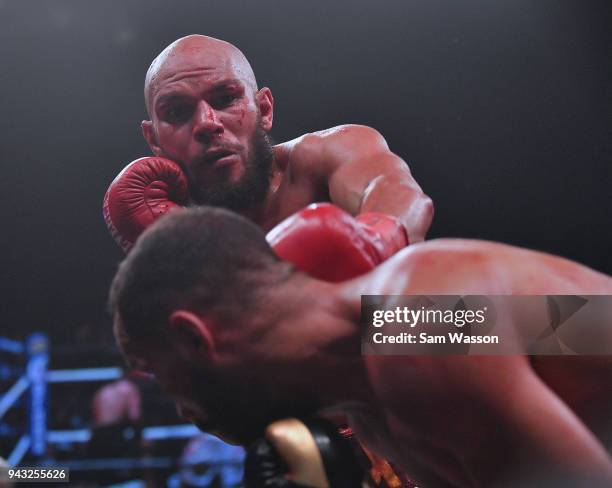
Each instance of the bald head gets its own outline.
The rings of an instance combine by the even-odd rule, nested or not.
[[[153,60],[146,74],[144,90],[145,101],[147,112],[151,114],[152,104],[156,94],[165,81],[171,82],[198,72],[210,72],[213,77],[217,73],[226,73],[241,81],[254,91],[258,90],[254,73],[248,61],[242,52],[235,46],[225,41],[202,35],[189,35],[175,41],[168,46]]]

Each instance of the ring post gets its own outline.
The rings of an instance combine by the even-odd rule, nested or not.
[[[29,424],[30,453],[35,456],[44,456],[46,452],[46,439],[47,421],[46,417],[47,397],[47,383],[46,378],[49,358],[48,351],[48,341],[46,335],[42,333],[34,333],[29,336],[26,344],[28,359],[26,374],[30,383],[29,408],[30,426]]]

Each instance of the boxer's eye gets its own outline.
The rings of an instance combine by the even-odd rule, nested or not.
[[[191,117],[192,113],[192,108],[187,105],[179,105],[175,106],[169,107],[164,111],[164,119],[168,122],[172,124],[177,124],[186,122]]]
[[[238,97],[236,94],[225,94],[218,97],[216,97],[213,103],[214,108],[218,109],[226,107],[232,104]]]

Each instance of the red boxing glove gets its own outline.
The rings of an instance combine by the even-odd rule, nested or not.
[[[371,241],[376,248],[381,262],[387,259],[397,252],[405,247],[409,244],[409,239],[405,227],[394,217],[386,214],[374,212],[357,215],[356,220],[363,226],[363,230],[370,235]]]
[[[103,205],[103,216],[109,230],[114,239],[125,252],[129,251],[140,234],[157,219],[172,209],[185,206],[189,200],[188,182],[186,177],[177,163],[161,157],[143,157],[132,162],[114,179],[105,195]]]
[[[317,278],[332,282],[344,281],[360,275],[372,269],[400,248],[408,240],[399,231],[404,228],[391,217],[380,214],[364,214],[362,222],[341,209],[329,203],[311,205],[286,219],[267,234],[267,241],[281,259],[291,262],[299,269]]]

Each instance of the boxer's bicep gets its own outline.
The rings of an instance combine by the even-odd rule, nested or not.
[[[377,131],[369,127],[357,125],[345,125],[303,136],[292,148],[292,168],[295,180],[301,181],[301,185],[309,185],[326,191],[331,202],[353,215],[371,212],[379,212],[398,218],[407,230],[410,242],[417,242],[423,239],[431,223],[433,215],[433,204],[414,179],[406,162],[390,150],[383,136]]]
[[[354,215],[359,213],[365,193],[371,182],[380,177],[387,178],[397,173],[405,177],[411,178],[408,168],[403,160],[391,152],[383,136],[375,130],[369,127],[357,125],[342,126],[319,133],[321,144],[320,158],[326,170],[326,177],[332,202],[348,211]]]
[[[371,211],[387,213],[397,213],[402,211],[409,196],[413,196],[414,192],[422,193],[420,188],[414,180],[405,162],[394,154],[388,151],[380,151],[349,160],[340,160],[328,177],[328,184],[331,201],[354,215]]]
[[[343,132],[338,132],[326,147],[322,154],[330,166],[327,182],[331,201],[354,215],[369,212],[379,212],[394,216],[400,220],[406,228],[411,242],[417,242],[423,239],[433,217],[433,205],[430,198],[426,196],[413,177],[407,164],[401,157],[391,152],[384,138],[376,130],[363,126],[350,126]]]

